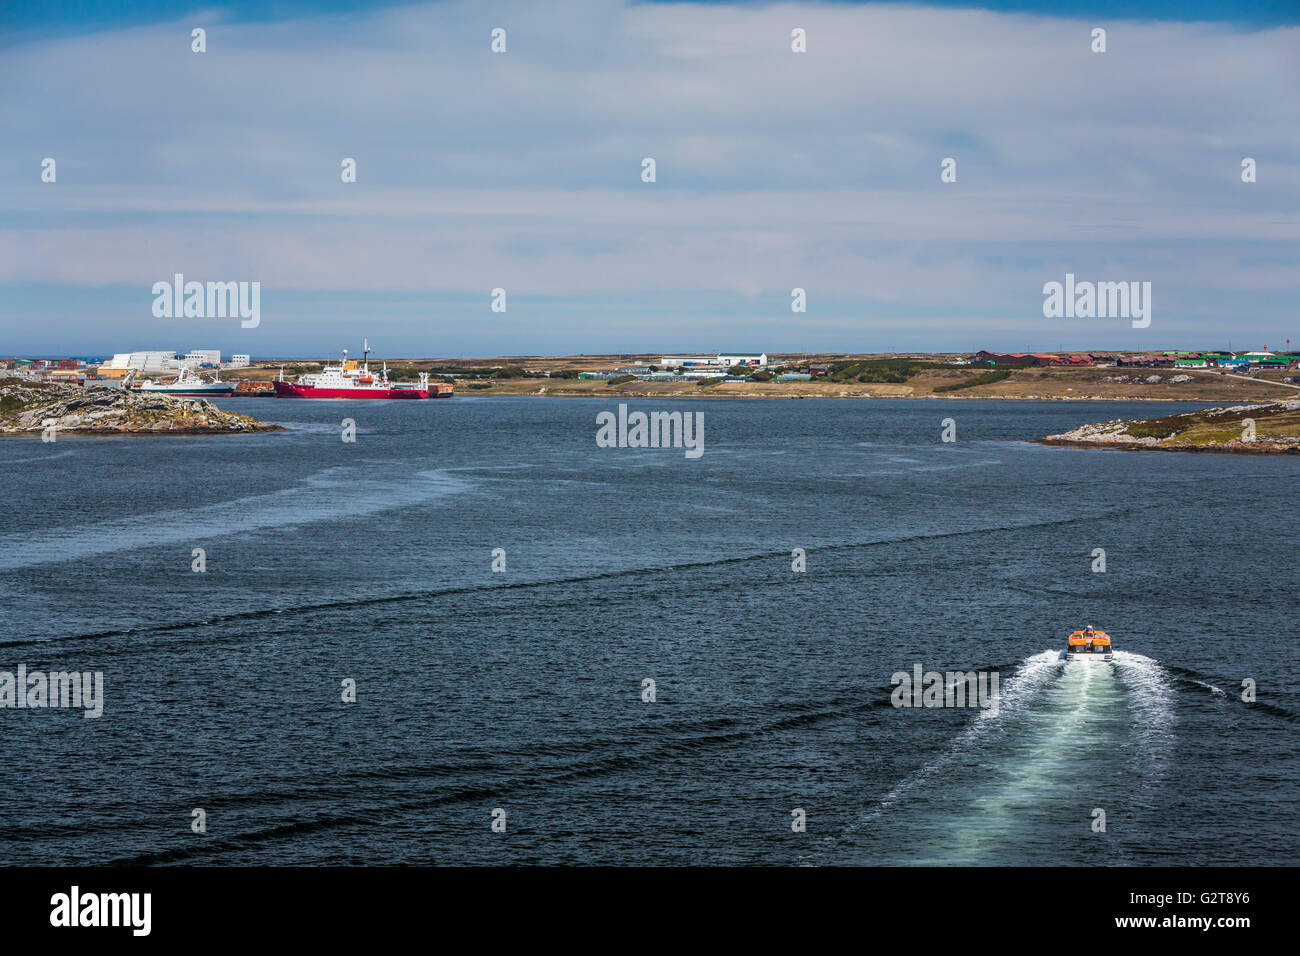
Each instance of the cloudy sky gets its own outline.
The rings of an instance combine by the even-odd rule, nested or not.
[[[1300,339],[1300,2],[1000,2],[988,7],[886,3],[653,3],[606,0],[370,4],[147,2],[124,5],[66,2],[8,4],[0,24],[0,355],[213,347],[265,357],[330,354],[367,336],[379,354],[430,356],[697,350],[838,351],[1274,346]],[[1069,274],[1092,280],[1152,282],[1152,325],[1139,330],[1123,319],[1044,319],[1042,286]],[[178,273],[190,280],[261,282],[261,325],[250,330],[227,318],[154,318],[152,284]],[[506,289],[507,312],[491,312],[491,289]],[[943,158],[956,159],[957,182],[940,182]],[[343,158],[356,159],[357,182],[340,181]],[[491,52],[491,30],[506,29],[506,53]],[[806,30],[807,53],[791,52],[792,29]],[[807,312],[790,311],[794,287],[806,289]],[[207,52],[191,52],[191,30],[205,29]],[[1243,158],[1256,160],[1257,182],[1242,183]],[[56,182],[41,182],[44,158],[56,160]],[[656,182],[642,182],[643,158],[656,160]],[[1106,29],[1106,53],[1091,51],[1096,27]]]

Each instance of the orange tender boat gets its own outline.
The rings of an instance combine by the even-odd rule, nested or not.
[[[1069,636],[1067,647],[1060,655],[1061,660],[1114,660],[1110,636],[1106,632],[1094,629],[1090,624],[1083,629],[1072,632]]]

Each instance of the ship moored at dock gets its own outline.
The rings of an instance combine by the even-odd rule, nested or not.
[[[161,394],[177,397],[204,398],[227,397],[235,392],[236,386],[233,382],[221,382],[219,371],[215,373],[212,381],[206,381],[182,365],[175,380],[171,382],[162,382],[151,379],[136,382],[132,371],[123,387],[132,392],[155,394]]]
[[[420,372],[418,385],[392,382],[389,378],[386,362],[378,373],[368,368],[368,341],[363,344],[363,361],[361,365],[347,359],[347,349],[343,350],[343,358],[339,364],[328,366],[320,373],[301,375],[296,382],[285,382],[282,367],[279,379],[273,383],[277,397],[336,399],[409,399],[448,398],[454,393],[451,383],[439,382],[430,383],[428,372]]]

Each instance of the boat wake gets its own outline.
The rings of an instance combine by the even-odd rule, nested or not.
[[[1170,677],[1155,659],[1117,650],[1114,662],[1062,662],[1056,649],[1025,658],[1005,685],[998,707],[983,710],[966,724],[941,754],[908,775],[823,847],[826,852],[883,863],[984,864],[1000,862],[1003,851],[1014,847],[1016,860],[1033,859],[1033,846],[1059,847],[1061,839],[1075,839],[1096,862],[1112,861],[1125,853],[1118,841],[1092,826],[1098,810],[1131,818],[1148,810],[1167,773],[1174,736],[1174,712]]]
[[[0,465],[25,464],[36,462],[46,462],[54,460],[73,456],[75,452],[71,450],[67,450],[45,455],[31,457],[0,459]]]
[[[1158,777],[1163,775],[1167,767],[1174,736],[1175,719],[1171,678],[1168,672],[1154,659],[1133,652],[1115,651],[1116,672],[1129,691],[1127,700],[1135,718],[1131,724],[1138,759],[1132,769],[1146,777]]]
[[[945,751],[941,756],[924,765],[889,791],[877,804],[841,834],[842,839],[869,825],[911,794],[925,787],[934,777],[941,776],[948,766],[961,759],[983,734],[996,732],[998,721],[1007,719],[1023,708],[1060,669],[1059,652],[1049,649],[1022,661],[1015,674],[1006,682],[997,698],[997,707],[982,710]]]
[[[253,496],[205,508],[165,513],[166,520],[179,524],[196,515],[207,519],[186,532],[153,525],[164,516],[154,515],[99,523],[82,531],[50,529],[38,543],[16,535],[0,535],[0,572],[98,554],[179,542],[191,544],[204,535],[214,537],[245,529],[244,523],[234,528],[231,522],[247,522],[251,528],[284,528],[332,518],[318,507],[305,513],[294,504],[336,492],[341,517],[363,516],[410,503],[391,491],[394,484],[421,503],[482,484],[479,480],[462,479],[448,472],[468,469],[443,469],[416,473],[412,478],[378,483],[389,491],[374,498],[346,494],[359,485],[346,469],[327,469],[306,480],[318,493],[314,496],[299,488],[267,495]],[[285,607],[259,607],[243,611],[216,614],[205,620],[185,620],[95,629],[60,637],[61,642],[94,640],[125,635],[184,631],[210,623],[228,623],[258,618],[268,613],[306,615],[375,607],[402,602],[424,602],[487,590],[565,588],[592,583],[768,562],[777,556],[784,561],[787,553],[767,551],[648,566],[634,566],[559,577],[435,589],[424,587],[409,593],[350,595],[330,600]],[[809,548],[809,554],[835,554],[921,542],[953,540],[996,533],[1072,525],[1081,519],[1069,518],[920,533],[902,536],[819,544]],[[0,647],[25,643],[27,639],[12,641],[0,637]],[[243,511],[250,503],[270,508]],[[82,533],[89,536],[87,543],[77,540]],[[1009,685],[1004,688],[1004,697],[1012,692]]]
[[[468,489],[470,482],[438,470],[428,470],[389,479],[362,478],[348,469],[329,468],[308,477],[295,487],[199,507],[157,512],[63,528],[51,528],[40,534],[0,534],[0,572],[136,549],[181,544],[188,546],[203,540],[268,529],[360,517],[421,504]]]

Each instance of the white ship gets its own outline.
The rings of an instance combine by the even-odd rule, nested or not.
[[[206,398],[231,396],[235,391],[235,383],[221,383],[218,371],[209,383],[182,365],[174,382],[163,382],[147,379],[137,382],[132,381],[126,386],[129,390],[143,393],[164,394],[179,397],[197,397]]]

